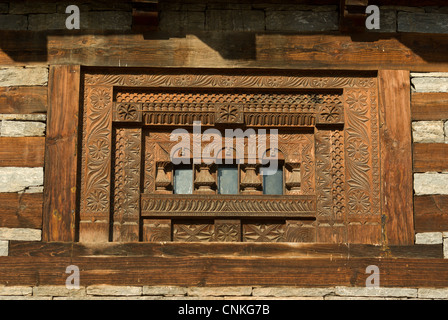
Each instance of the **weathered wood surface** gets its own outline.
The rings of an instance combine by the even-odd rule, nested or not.
[[[415,225],[415,233],[424,232],[446,232],[448,229],[448,196],[444,195],[427,195],[425,196],[415,196],[414,199]]]
[[[443,258],[442,245],[428,245],[394,246],[388,247],[369,245],[362,245],[297,243],[191,243],[187,245],[183,243],[101,243],[34,242],[10,241],[9,256],[49,257],[70,257],[75,256],[79,257],[98,256],[139,256],[162,257],[184,257],[188,256],[201,257],[246,257],[252,259],[258,257],[311,259],[320,258],[415,258],[423,259]]]
[[[0,167],[44,167],[45,137],[0,137]]]
[[[413,172],[428,172],[432,171],[443,172],[443,171],[448,172],[448,144],[438,143],[415,143],[413,146]]]
[[[85,35],[75,32],[48,35],[44,33],[22,32],[2,32],[0,43],[0,65],[47,64],[77,64],[89,66],[168,67],[179,67],[242,68],[247,67],[264,68],[313,69],[342,69],[363,70],[396,69],[419,71],[448,71],[448,36],[444,35],[403,33],[395,35],[362,34],[308,35],[286,34],[259,34],[247,32],[200,33],[181,35],[159,33],[106,35],[99,33],[92,35]]]
[[[273,258],[221,257],[74,257],[70,258],[44,257],[0,257],[0,284],[15,285],[64,285],[68,275],[65,272],[68,265],[75,265],[79,267],[81,284],[85,286],[97,284],[124,285],[130,286],[137,285],[216,286],[235,286],[242,285],[265,286],[289,286],[312,287],[354,286],[364,287],[367,279],[366,268],[370,265],[377,265],[381,271],[381,287],[448,287],[448,261],[444,259],[390,259],[386,258],[320,259]]]
[[[388,245],[412,245],[414,241],[413,206],[412,150],[410,103],[410,75],[408,71],[398,71],[380,70],[379,79],[381,143],[381,162],[383,202],[383,214],[386,218],[385,232]]]
[[[413,93],[411,99],[411,106],[412,120],[439,120],[448,119],[448,93]]]
[[[18,114],[41,113],[45,113],[47,109],[47,87],[35,86],[29,87],[0,87],[0,114]]]
[[[43,241],[75,241],[76,188],[77,182],[76,176],[77,164],[77,143],[79,122],[78,118],[80,79],[80,66],[51,66],[48,91],[49,97],[45,158],[45,176],[43,230]]]
[[[13,228],[25,228],[42,229],[42,217],[43,195],[42,193],[29,194],[7,193],[0,193],[0,227]]]

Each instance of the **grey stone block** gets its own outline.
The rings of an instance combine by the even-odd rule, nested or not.
[[[322,297],[334,293],[334,288],[306,288],[284,287],[263,287],[259,288],[253,288],[253,296],[268,297]]]
[[[335,287],[335,294],[338,296],[364,297],[392,297],[396,298],[400,297],[413,298],[417,298],[417,289],[411,288],[393,288],[381,287],[377,288],[371,287],[372,288],[366,287]]]
[[[132,26],[132,12],[120,11],[100,11],[96,12],[92,11],[93,12],[82,12],[80,15],[80,26],[81,30],[118,30],[123,31],[130,30]],[[53,14],[33,14],[29,15],[29,24],[28,29],[34,31],[57,30],[66,30],[66,21],[68,14],[58,13]]]
[[[418,244],[428,244],[426,245],[433,244],[442,244],[443,240],[441,232],[425,232],[423,233],[417,233],[415,236],[415,243]]]
[[[81,287],[78,289],[69,289],[65,286],[49,286],[46,285],[42,286],[37,286],[33,288],[33,295],[36,296],[41,296],[64,297],[82,297],[86,296],[86,289],[85,287]]]
[[[192,287],[188,288],[188,296],[250,296],[252,293],[252,287],[240,286],[234,287]]]
[[[0,136],[5,137],[28,137],[34,136],[36,137],[45,135],[46,124],[41,122],[21,121],[16,121],[2,120],[2,125],[1,127]]]
[[[28,19],[26,15],[20,15],[4,14],[0,14],[0,30],[27,30],[28,23]]]
[[[426,10],[422,7],[418,7],[402,6],[390,5],[380,6],[380,10],[392,10],[405,12],[418,13],[424,13],[425,11]]]
[[[378,30],[371,30],[374,31],[385,33],[393,33],[397,31],[397,16],[396,11],[390,10],[381,10],[380,13],[380,29]]]
[[[445,138],[444,129],[444,125],[443,121],[417,121],[412,123],[412,134],[414,143],[444,143]]]
[[[205,12],[185,11],[161,11],[159,18],[159,27],[160,31],[175,32],[187,32],[204,31],[205,27]]]
[[[132,11],[101,11],[97,12],[91,12],[87,13],[87,24],[84,28],[82,22],[82,16],[81,19],[81,28],[91,29],[98,30],[118,30],[123,31],[130,30],[132,26]]]
[[[28,29],[32,31],[58,30],[66,29],[66,25],[65,23],[68,15],[64,14],[55,13],[51,14],[30,14],[28,19],[29,19]],[[83,20],[83,16],[80,17],[81,21]]]
[[[171,286],[143,286],[143,295],[158,296],[183,296],[187,294],[187,288],[185,287]]]
[[[10,120],[29,121],[40,121],[45,122],[46,120],[46,114],[0,114],[0,120]]]
[[[218,2],[216,3],[208,3],[207,5],[207,9],[210,10],[251,10],[253,6],[249,3],[244,3],[228,2],[224,2],[220,3]]]
[[[5,240],[0,240],[0,256],[8,256],[9,245],[9,241]]]
[[[283,4],[263,3],[253,3],[251,8],[258,9],[262,9],[266,11],[303,11],[326,12],[333,12],[338,11],[338,6],[334,5],[311,5],[289,4]]]
[[[411,72],[410,74],[411,78],[419,78],[423,77],[430,78],[448,78],[448,72],[431,72],[419,73]]]
[[[448,15],[448,6],[441,6],[443,7],[435,6],[426,6],[428,7],[424,7],[425,11],[425,12],[432,13],[447,13]]]
[[[263,11],[259,10],[206,10],[206,23],[205,27],[207,31],[265,31],[265,15]]]
[[[213,4],[201,3],[192,3],[170,2],[166,2],[162,1],[161,3],[159,0],[159,6],[160,12],[169,11],[200,11],[204,12],[208,6],[212,5]]]
[[[444,124],[444,129],[445,139],[445,143],[448,143],[448,122],[447,120]]]
[[[24,68],[20,67],[8,67],[6,68],[0,68],[0,87],[17,86],[46,86],[48,82],[48,67],[28,67]]]
[[[56,3],[37,1],[10,1],[9,8],[9,14],[28,14],[49,13],[56,13]]]
[[[44,176],[42,167],[31,168],[19,167],[0,167],[0,192],[19,192],[24,190],[30,187],[39,186],[43,185]]]
[[[398,12],[398,32],[404,32],[427,33],[448,33],[448,14],[438,13],[418,13],[402,12]]]
[[[412,78],[411,81],[413,91],[418,92],[448,92],[448,77],[432,77],[434,78],[428,77],[421,77],[417,78]]]
[[[448,288],[419,288],[418,291],[418,298],[425,299],[435,299],[439,300],[444,299],[448,299]]]
[[[42,237],[42,233],[41,230],[37,229],[21,228],[0,228],[0,240],[4,240],[27,241],[41,241]]]
[[[86,291],[88,295],[101,296],[142,296],[142,287],[130,286],[123,286],[101,285],[94,285],[92,286],[88,286]]]
[[[443,249],[444,259],[448,259],[448,238],[444,237],[443,240]]]
[[[414,173],[414,187],[415,195],[421,195],[442,194],[448,194],[448,174],[444,173]]]
[[[32,287],[28,286],[8,286],[0,285],[0,296],[31,296],[32,294]]]
[[[338,13],[336,12],[290,11],[266,11],[266,31],[285,31],[308,32],[312,32],[335,31],[339,29],[338,20]]]

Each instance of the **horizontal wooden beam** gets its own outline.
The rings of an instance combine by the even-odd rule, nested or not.
[[[44,167],[45,137],[0,137],[0,167]]]
[[[448,195],[426,195],[424,196],[415,196],[414,199],[415,233],[423,232],[444,232],[448,230]]]
[[[42,229],[42,217],[43,195],[42,193],[31,194],[23,193],[25,194],[11,193],[0,193],[0,227],[15,228],[25,228]]]
[[[41,113],[45,113],[47,109],[47,87],[32,86],[30,87],[0,87],[0,114],[20,114]]]
[[[411,97],[411,112],[412,120],[441,120],[448,119],[448,93],[413,93]]]
[[[392,35],[382,34],[312,34],[304,35],[279,33],[265,34],[246,32],[200,32],[188,35],[153,32],[142,34],[100,34],[90,35],[71,32],[70,34],[53,34],[11,31],[2,33],[0,41],[0,65],[47,64],[76,64],[90,66],[164,67],[257,68],[318,69],[328,70],[333,69],[367,70],[396,69],[418,71],[448,71],[448,35],[428,34],[412,34],[408,33]]]
[[[438,172],[447,171],[448,173],[448,144],[438,143],[414,143],[413,146],[413,172],[427,172],[434,171]]]
[[[422,259],[437,258],[443,258],[442,245],[434,245],[391,246],[385,247],[370,245],[321,244],[313,243],[190,243],[100,243],[27,242],[19,242],[11,241],[9,249],[9,256],[58,257],[69,257],[76,256],[80,257],[95,256],[137,256],[162,257],[246,257],[251,259],[257,257],[310,259],[315,258],[395,258],[418,258]]]
[[[90,257],[59,258],[55,257],[0,257],[0,284],[15,285],[65,285],[67,276],[65,272],[69,265],[76,265],[80,271],[80,285],[85,286],[100,284],[135,286],[152,285],[198,286],[293,286],[308,287],[365,286],[366,280],[370,273],[366,274],[366,268],[371,265],[376,265],[380,271],[380,282],[382,287],[448,287],[448,259],[401,259],[379,258],[312,259],[280,258],[275,259],[258,257],[249,259],[245,257]]]

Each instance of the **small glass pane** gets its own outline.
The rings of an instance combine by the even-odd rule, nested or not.
[[[283,168],[284,167],[280,166],[272,173],[274,174],[267,175],[263,175],[263,194],[278,195],[282,195],[283,193]]]
[[[174,194],[192,194],[193,178],[193,171],[191,167],[182,167],[178,168],[175,168],[174,173]]]
[[[218,169],[218,194],[238,194],[238,170],[237,166],[219,166]]]

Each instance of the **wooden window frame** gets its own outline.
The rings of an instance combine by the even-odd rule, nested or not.
[[[79,128],[81,123],[80,104],[82,92],[83,70],[80,66],[50,65],[48,116],[45,159],[45,181],[43,223],[43,242],[74,242],[78,240],[76,235],[79,192],[80,138]],[[410,111],[410,82],[409,71],[395,70],[379,70],[377,74],[379,123],[380,173],[381,185],[382,245],[414,245],[413,207],[412,166]]]

